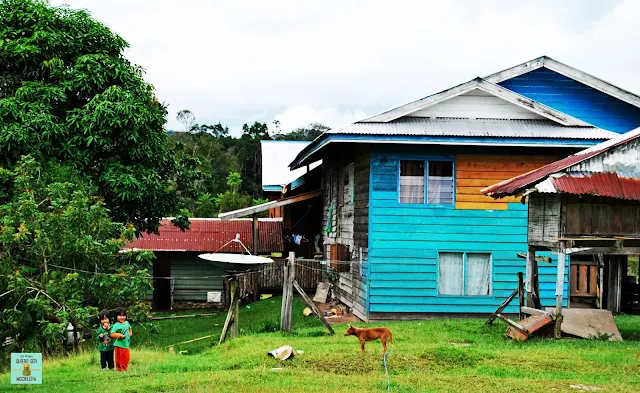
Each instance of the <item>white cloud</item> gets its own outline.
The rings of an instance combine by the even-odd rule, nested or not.
[[[321,123],[332,128],[339,128],[367,117],[367,114],[359,110],[346,110],[342,111],[332,107],[320,108],[320,109],[309,106],[302,105],[300,106],[290,107],[279,113],[274,116],[274,120],[280,121],[280,130],[286,131],[304,127],[312,123]],[[275,130],[273,123],[269,123],[270,130]]]
[[[486,75],[545,54],[635,92],[640,91],[640,82],[636,70],[640,68],[640,52],[635,50],[635,43],[640,41],[640,30],[635,28],[635,16],[640,15],[640,1],[609,2],[582,0],[515,2],[506,0],[470,1],[337,1],[311,2],[292,0],[257,1],[151,0],[124,1],[66,0],[71,6],[89,9],[95,18],[105,23],[131,43],[127,56],[147,70],[147,79],[156,87],[160,99],[169,104],[169,128],[178,127],[175,117],[177,110],[188,108],[195,114],[198,122],[220,122],[237,131],[244,122],[281,120],[284,131],[316,121],[335,127],[365,114],[373,114],[458,84],[477,76]]]

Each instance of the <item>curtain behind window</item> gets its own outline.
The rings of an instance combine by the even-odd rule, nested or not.
[[[429,161],[428,174],[428,203],[433,204],[453,204],[454,187],[453,174],[453,162],[449,161]]]
[[[439,253],[438,276],[438,292],[442,295],[463,295],[463,253]]]
[[[467,256],[466,283],[467,282],[466,294],[470,296],[487,296],[491,294],[490,281],[491,283],[491,258],[490,254],[478,254],[468,253]]]
[[[424,161],[400,160],[399,203],[420,204],[425,203],[425,172]]]

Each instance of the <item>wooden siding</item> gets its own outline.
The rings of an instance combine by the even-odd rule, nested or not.
[[[634,201],[620,200],[612,198],[566,195],[565,200],[562,236],[627,236],[636,237],[640,235],[640,203]]]
[[[546,118],[533,112],[479,89],[476,89],[452,98],[422,110],[410,114],[410,116],[421,117],[474,118],[511,119],[546,119]]]
[[[554,248],[559,246],[558,238],[560,237],[561,205],[561,196],[556,194],[543,194],[535,193],[530,196],[528,202],[529,216],[528,227],[528,242],[532,245]]]
[[[504,81],[498,84],[517,93],[598,127],[618,133],[624,133],[640,126],[640,109],[634,106],[574,80],[565,76],[545,68],[540,68],[535,70]]]
[[[362,259],[366,261],[368,249],[369,236],[368,229],[369,207],[369,149],[359,147],[349,151],[333,151],[331,157],[325,157],[323,167],[323,181],[324,197],[323,222],[325,249],[326,258],[331,260],[336,258],[329,252],[329,244],[341,244],[349,246],[351,257],[351,267],[349,272],[341,273],[337,285],[333,290],[339,300],[352,307],[354,314],[363,319],[367,318],[366,300],[367,296],[367,265],[365,261],[360,266],[360,250],[362,250]],[[354,193],[353,198],[353,203],[340,203],[341,191],[341,168],[343,170],[353,163],[352,169]],[[332,230],[326,232],[327,227]]]
[[[372,186],[370,199],[369,276],[369,313],[381,313],[492,313],[517,286],[517,273],[525,271],[525,260],[516,257],[518,252],[527,252],[527,206],[520,203],[489,202],[490,210],[449,208],[440,206],[398,204],[398,159],[425,159],[452,158],[439,155],[441,148],[423,149],[421,155],[412,150],[410,154],[402,147],[380,147],[371,153]],[[438,252],[473,252],[492,253],[492,296],[442,296],[437,293]],[[489,159],[489,156],[474,155],[474,160],[462,155],[462,173],[490,173],[500,165],[505,166],[499,175],[487,175],[484,177],[510,175],[516,167],[509,166],[507,157]],[[550,264],[541,264],[539,271],[542,303],[546,306],[553,306],[555,302],[556,259]],[[465,186],[481,188],[487,179],[469,176],[463,177]],[[524,167],[541,165],[547,158],[535,158],[520,164]],[[517,301],[504,311],[511,314],[517,312]],[[568,258],[565,262],[565,274],[568,278]],[[494,208],[500,203],[504,203],[505,209]],[[515,162],[523,159],[515,157]],[[568,293],[568,283],[564,291]],[[484,164],[480,157],[485,157]]]
[[[497,199],[481,194],[481,189],[541,167],[556,160],[557,156],[522,156],[500,155],[460,155],[456,155],[456,209],[508,210],[508,203],[520,203],[520,198],[512,197]]]

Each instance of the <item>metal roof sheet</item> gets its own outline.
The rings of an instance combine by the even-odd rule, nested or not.
[[[269,140],[267,141],[261,141],[262,163],[262,182],[263,190],[270,191],[269,186],[275,186],[282,187],[299,178],[307,172],[305,167],[294,170],[290,170],[289,165],[302,150],[312,142],[306,141],[275,141]],[[310,170],[320,165],[321,161],[310,164]]]
[[[234,242],[223,247],[226,243],[235,238],[236,234],[240,234],[240,240],[249,250],[253,250],[252,219],[240,219],[223,221],[219,219],[204,219],[192,218],[189,230],[183,232],[172,224],[170,219],[163,219],[159,229],[160,235],[144,233],[131,244],[130,248],[143,250],[160,251],[235,252],[239,253],[245,251],[240,244]],[[283,248],[282,220],[266,219],[259,219],[259,251],[264,253],[281,252]]]
[[[549,179],[554,188],[557,192],[581,195],[591,195],[631,200],[640,200],[640,180],[620,177],[615,173],[605,173],[572,174],[556,177],[550,177]]]
[[[500,119],[472,119],[406,117],[386,123],[355,123],[340,129],[327,131],[328,134],[382,135],[425,136],[491,137],[536,138],[581,139],[598,139],[603,140],[611,138],[619,134],[594,127],[571,126],[564,126],[550,120],[522,120]]]
[[[551,175],[555,174],[591,158],[608,151],[616,147],[640,138],[640,127],[634,130],[584,150],[560,160],[540,168],[496,184],[481,190],[485,195],[489,195],[497,198],[518,193],[524,189],[530,187]]]

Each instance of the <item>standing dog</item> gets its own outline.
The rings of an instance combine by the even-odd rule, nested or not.
[[[365,341],[373,341],[377,339],[381,340],[383,347],[383,357],[386,352],[388,338],[393,345],[394,343],[391,331],[387,328],[383,327],[373,328],[357,328],[349,324],[349,327],[346,332],[344,336],[354,335],[358,338],[361,344],[361,355],[365,354]]]

